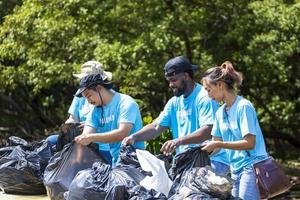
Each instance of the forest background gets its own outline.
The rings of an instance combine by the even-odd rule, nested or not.
[[[299,162],[300,140],[300,96],[300,0],[237,0],[233,1],[225,0],[109,0],[0,0],[0,145],[4,145],[7,138],[13,134],[29,140],[38,140],[57,130],[67,117],[67,111],[79,82],[71,74],[80,70],[80,65],[89,60],[97,60],[104,64],[105,70],[112,71],[116,90],[130,95],[138,101],[145,125],[156,118],[172,94],[164,77],[163,67],[167,60],[178,55],[185,55],[195,64],[201,65],[195,77],[199,83],[202,71],[228,60],[244,75],[244,81],[239,93],[254,103],[270,154],[284,161],[291,160]],[[170,137],[170,133],[165,133],[159,138],[146,144],[152,153],[158,153],[162,143]]]

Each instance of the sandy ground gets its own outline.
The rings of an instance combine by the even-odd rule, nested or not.
[[[50,198],[48,196],[44,195],[27,195],[29,196],[22,195],[18,195],[4,194],[1,190],[0,192],[0,200],[50,200]]]

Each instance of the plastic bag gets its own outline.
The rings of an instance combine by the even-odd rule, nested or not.
[[[78,174],[74,179],[71,184],[68,193],[66,193],[66,199],[71,200],[85,200],[108,199],[128,199],[131,189],[140,184],[140,182],[147,176],[145,175],[151,176],[152,174],[148,172],[143,171],[140,167],[135,150],[132,146],[122,146],[119,155],[119,159],[115,167],[112,167],[103,163],[99,162],[94,163],[92,169],[87,169],[80,172]]]
[[[71,143],[74,139],[76,136],[80,135],[82,131],[81,131],[79,127],[80,123],[66,123],[68,124],[63,124],[60,126],[59,135],[57,139],[56,150],[57,151],[61,151],[65,145]]]
[[[173,184],[169,192],[169,197],[174,196],[182,186],[184,182],[186,175],[186,173],[190,171],[192,168],[199,167],[203,167],[209,165],[210,165],[210,161],[208,153],[206,151],[202,151],[200,147],[194,147],[186,150],[176,155],[173,161],[171,169],[169,171],[169,175],[171,179],[172,181],[173,179]]]
[[[227,176],[219,176],[214,173],[210,166],[205,166],[207,167],[200,167],[192,168],[186,175],[186,177],[182,185],[182,186],[190,188],[193,192],[201,192],[205,193],[214,198],[227,199],[231,198],[231,192],[232,188],[233,180]]]
[[[144,187],[140,185],[138,185],[128,190],[129,198],[129,200],[167,200],[167,197],[162,193],[156,191],[152,189],[148,190]]]
[[[28,146],[29,148],[29,143],[25,140],[21,138],[14,136],[10,136],[7,141],[7,143],[6,147],[4,147],[0,148],[0,158],[5,156],[11,153],[14,148],[19,145],[22,145],[27,147]]]
[[[137,185],[131,188],[129,188],[123,185],[115,185],[109,190],[107,196],[106,194],[105,200],[125,200],[123,199],[130,200],[167,200],[167,197],[163,194],[156,191],[152,189],[151,190],[147,190],[147,189],[140,185]]]
[[[164,161],[160,160],[149,152],[144,150],[140,150],[136,150],[137,157],[141,166],[141,168],[145,171],[150,171],[152,174],[152,176],[148,176],[140,182],[140,185],[145,187],[145,188],[149,190],[153,189],[164,194],[164,195],[168,196],[169,191],[172,185],[172,181],[169,178],[167,171],[166,172]]]
[[[101,155],[96,147],[87,146],[83,146],[73,142],[64,146],[63,150],[54,155],[49,162],[48,166],[46,168],[44,175],[44,183],[46,187],[48,195],[51,200],[60,200],[64,199],[64,192],[68,190],[71,183],[74,178],[79,171],[85,169],[90,168],[94,162],[105,162],[103,156]]]
[[[0,186],[6,193],[19,194],[45,194],[46,192],[45,188],[43,184],[43,174],[49,160],[52,155],[52,151],[51,147],[49,143],[44,141],[37,143],[29,144],[24,140],[20,138],[14,137],[9,140],[9,145],[18,145],[14,147],[10,146],[10,150],[11,152],[1,157],[0,162]]]

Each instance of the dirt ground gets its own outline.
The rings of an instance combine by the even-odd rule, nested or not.
[[[4,193],[0,191],[0,200],[50,200],[50,198],[48,196],[44,195],[18,195],[4,194]]]

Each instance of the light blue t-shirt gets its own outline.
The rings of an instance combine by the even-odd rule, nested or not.
[[[261,131],[257,117],[256,112],[251,102],[238,95],[234,103],[228,111],[225,111],[225,104],[221,106],[218,110],[216,114],[216,119],[213,126],[212,135],[217,137],[221,137],[223,141],[237,141],[242,140],[245,135],[251,134],[256,136],[256,141],[254,149],[250,150],[238,150],[224,149],[226,150],[231,167],[231,169],[234,173],[240,171],[243,167],[248,166],[258,161],[266,158],[267,156],[264,139]]]
[[[130,135],[136,132],[142,128],[142,121],[141,116],[138,105],[134,99],[127,95],[123,94],[113,91],[114,93],[113,97],[110,103],[104,106],[103,107],[103,116],[102,113],[102,109],[99,107],[94,107],[90,114],[87,116],[86,125],[90,126],[96,129],[99,134],[108,132],[114,130],[118,128],[120,123],[130,123],[134,125],[129,134]],[[119,150],[120,150],[121,142],[109,143],[111,153],[113,157],[113,164],[115,164],[118,158]],[[133,145],[137,148],[144,149],[144,142],[138,142]]]
[[[93,108],[94,107],[92,104],[88,103],[87,99],[83,97],[77,97],[75,96],[72,101],[71,105],[69,108],[68,112],[69,114],[74,116],[79,119],[80,122],[85,122],[88,114]],[[104,143],[100,143],[100,141],[98,144],[100,149],[104,151],[109,151],[109,145]]]
[[[189,135],[200,128],[205,125],[212,125],[214,121],[215,113],[219,106],[215,101],[209,98],[206,91],[200,84],[196,84],[195,88],[190,95],[186,98],[182,95],[178,97],[175,96],[170,99],[165,106],[163,111],[155,121],[161,126],[169,127],[172,133],[174,139],[182,137]],[[210,158],[213,160],[218,161],[223,163],[228,164],[227,157],[225,151],[221,151]],[[181,145],[176,149],[176,153],[179,153],[183,151],[188,147],[198,146],[201,144],[190,144],[188,145]]]

